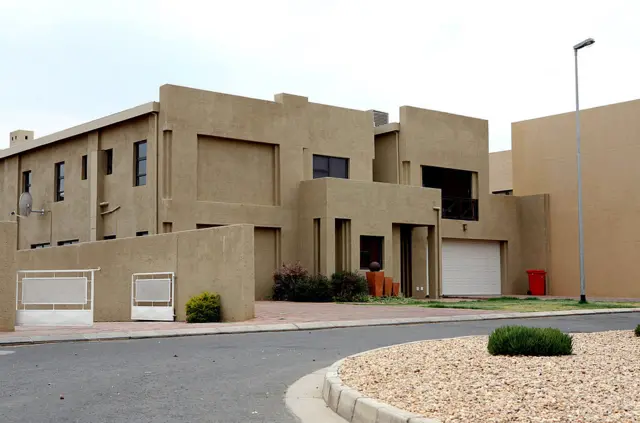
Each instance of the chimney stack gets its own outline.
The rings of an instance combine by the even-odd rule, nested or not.
[[[17,130],[10,132],[10,146],[12,146],[16,145],[25,141],[33,140],[34,138],[34,131],[22,130]]]

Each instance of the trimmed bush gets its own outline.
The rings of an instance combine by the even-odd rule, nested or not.
[[[283,264],[273,275],[274,282],[272,299],[276,301],[293,301],[295,294],[295,285],[305,284],[309,277],[307,270],[298,263],[292,264]]]
[[[635,329],[634,334],[635,332],[635,336],[640,337],[640,323]]]
[[[293,293],[290,299],[291,301],[302,302],[328,302],[332,301],[332,296],[330,283],[327,277],[323,275],[317,275],[313,276],[308,276],[297,281],[293,289]]]
[[[186,305],[186,321],[189,323],[197,323],[220,322],[221,316],[220,296],[216,293],[203,292],[202,294],[190,298]]]
[[[548,356],[571,355],[573,346],[573,338],[557,329],[547,328],[534,328],[519,326],[506,326],[497,329],[490,335],[488,345],[488,352],[493,355],[524,356]]]
[[[359,302],[365,300],[368,295],[368,287],[366,279],[358,272],[346,271],[334,273],[331,278],[331,287],[334,300],[340,302]]]

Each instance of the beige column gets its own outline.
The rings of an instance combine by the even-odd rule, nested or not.
[[[321,249],[320,258],[320,273],[329,277],[335,272],[335,218],[320,218],[320,245]]]
[[[102,220],[100,203],[103,197],[103,171],[104,161],[102,152],[100,148],[99,131],[94,131],[89,134],[88,139],[88,167],[89,191],[89,240],[94,241],[101,240],[103,236]]]
[[[0,331],[13,331],[15,326],[16,306],[16,268],[15,261],[17,230],[17,224],[14,222],[1,222],[0,225]]]
[[[428,227],[428,262],[429,296],[430,299],[436,299],[442,297],[442,241],[440,227],[441,220],[439,216],[437,225]]]
[[[427,267],[430,263],[431,260],[427,260],[427,255],[429,250],[428,245],[428,239],[429,235],[428,231],[428,227],[416,227],[412,229],[412,244],[411,248],[412,254],[412,288],[413,292],[408,294],[415,298],[425,298],[427,294],[427,281],[431,279],[428,276]]]

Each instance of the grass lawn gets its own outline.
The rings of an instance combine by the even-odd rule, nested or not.
[[[430,308],[480,309],[481,310],[494,310],[520,312],[553,311],[583,309],[631,308],[635,308],[640,307],[640,303],[636,302],[629,303],[619,302],[588,302],[584,304],[580,304],[578,300],[564,299],[541,299],[534,297],[522,299],[511,297],[501,297],[477,300],[445,301],[429,301],[406,298],[391,297],[385,298],[378,298],[370,297],[366,304],[371,305],[412,305]]]

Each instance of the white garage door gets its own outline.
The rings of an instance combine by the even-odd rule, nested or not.
[[[442,248],[443,284],[443,295],[454,296],[481,295],[501,295],[500,255],[500,243],[493,241],[477,241],[444,239]]]

